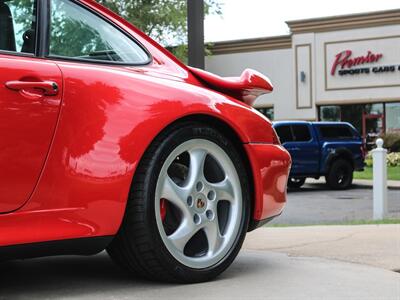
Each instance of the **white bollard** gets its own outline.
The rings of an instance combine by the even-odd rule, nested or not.
[[[382,220],[387,213],[387,165],[386,160],[387,154],[387,150],[383,148],[383,140],[378,138],[376,142],[377,148],[372,150],[373,164],[373,220]]]

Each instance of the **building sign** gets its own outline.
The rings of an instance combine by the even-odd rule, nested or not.
[[[325,82],[326,90],[368,88],[395,86],[400,86],[400,37],[388,37],[384,38],[380,38],[328,43],[325,44]]]
[[[365,56],[353,57],[353,53],[352,50],[346,50],[339,53],[335,56],[334,62],[331,69],[331,74],[333,77],[336,73],[336,71],[340,66],[340,70],[338,71],[339,75],[354,74],[369,73],[370,68],[352,68],[357,67],[378,62],[383,56],[381,53],[375,54],[370,51]]]

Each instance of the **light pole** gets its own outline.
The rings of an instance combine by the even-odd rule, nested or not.
[[[188,30],[188,64],[193,67],[204,69],[205,65],[204,36],[204,0],[187,0],[187,8]]]

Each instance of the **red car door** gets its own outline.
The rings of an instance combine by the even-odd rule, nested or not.
[[[56,64],[33,58],[13,56],[0,54],[0,213],[8,212],[18,209],[29,199],[38,181],[45,162],[56,126],[62,97],[62,75]]]

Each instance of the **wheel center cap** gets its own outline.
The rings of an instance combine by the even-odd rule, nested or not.
[[[197,200],[196,205],[198,209],[203,209],[205,206],[205,201],[200,198],[198,199]]]
[[[194,206],[196,212],[198,213],[202,213],[206,210],[207,206],[207,202],[205,196],[201,194],[199,194],[193,199],[195,199]]]

